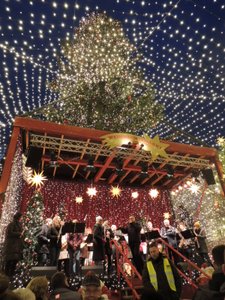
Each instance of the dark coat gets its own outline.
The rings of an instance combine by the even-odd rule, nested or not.
[[[49,229],[47,233],[47,238],[50,239],[50,248],[56,248],[61,249],[61,237],[60,239],[59,234],[60,228],[57,228],[52,225]]]
[[[20,222],[16,220],[14,220],[10,223],[9,223],[6,229],[6,233],[4,247],[4,251],[5,261],[14,260],[18,261],[22,259],[23,249],[23,240],[21,236],[22,236],[22,226]]]
[[[104,260],[105,256],[105,249],[104,234],[104,230],[103,226],[99,224],[95,224],[93,230],[93,261],[100,261]]]
[[[217,291],[219,292],[221,287],[225,282],[225,274],[223,272],[221,267],[214,271],[213,275],[212,273],[212,278],[213,279],[209,280],[208,286],[209,284],[209,289],[212,290]]]
[[[80,300],[81,298],[80,294],[77,292],[73,291],[68,288],[60,288],[53,290],[51,294],[50,295],[49,300],[53,300],[57,299],[64,300]],[[60,298],[56,298],[57,295],[60,295]]]
[[[140,233],[141,229],[141,225],[139,223],[133,222],[134,223],[130,223],[127,228],[128,238],[128,242],[130,246],[136,244],[140,244],[141,242],[141,237]]]
[[[47,224],[43,224],[41,228],[41,232],[38,234],[37,238],[38,242],[37,251],[39,253],[48,254],[49,252],[48,243],[49,245],[49,240],[47,236],[48,235],[49,227]]]
[[[158,258],[155,260],[149,259],[151,260],[155,270],[157,278],[158,284],[158,293],[166,300],[178,300],[181,293],[181,280],[179,275],[175,267],[171,261],[170,262],[171,267],[173,274],[176,287],[177,291],[175,292],[171,290],[169,285],[167,279],[166,275],[164,271],[163,259],[163,255],[160,253]],[[147,267],[147,262],[144,267],[142,277],[144,289],[155,292],[155,290],[152,284],[151,284],[149,275]]]
[[[163,238],[167,238],[168,243],[172,246],[172,247],[177,248],[177,244],[176,231],[175,227],[171,226],[167,227],[163,227],[162,226],[161,231],[160,233]]]
[[[196,242],[196,248],[197,248],[199,253],[208,253],[208,248],[206,242],[206,233],[204,229],[202,228],[198,229],[195,229],[195,233],[197,234],[197,241],[199,242]]]

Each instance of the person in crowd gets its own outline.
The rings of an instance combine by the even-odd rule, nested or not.
[[[82,271],[82,266],[86,265],[85,264],[85,260],[88,259],[89,254],[88,251],[88,245],[86,241],[87,237],[86,235],[83,235],[81,244],[80,245],[80,268]]]
[[[190,259],[192,254],[192,250],[194,246],[194,245],[191,238],[185,239],[183,235],[182,236],[182,232],[186,231],[188,229],[184,221],[179,221],[177,225],[177,228],[178,234],[180,238],[178,245],[178,251],[182,254],[189,259]]]
[[[80,294],[78,294],[78,292],[73,291],[69,289],[69,285],[67,279],[67,278],[63,272],[57,272],[52,276],[51,281],[51,287],[52,291],[50,295],[49,300],[59,299],[62,300],[71,300],[69,299],[77,300],[81,299]]]
[[[141,236],[140,231],[141,233],[141,226],[138,222],[137,223],[135,218],[133,215],[129,217],[129,223],[127,229],[126,228],[128,235],[128,243],[132,254],[133,260],[134,265],[139,273],[141,274],[142,273],[143,265],[143,261],[140,252]]]
[[[3,295],[8,291],[10,280],[9,282],[9,277],[2,273],[0,273],[0,295],[0,299],[2,299],[1,297],[3,297]]]
[[[95,263],[96,264],[100,264],[104,261],[105,255],[105,244],[104,233],[104,229],[102,225],[103,224],[103,220],[101,216],[97,216],[96,219],[96,224],[94,225],[93,232],[93,260]]]
[[[176,237],[177,231],[175,227],[171,226],[169,219],[165,219],[163,223],[164,225],[161,229],[160,234],[163,238],[167,239],[168,244],[174,248],[175,249],[177,249],[177,239]],[[169,248],[168,251],[170,259],[173,259],[174,261],[174,263],[176,263],[180,260],[179,259],[178,255]]]
[[[208,249],[206,241],[206,234],[205,230],[201,225],[199,221],[198,221],[194,223],[194,227],[193,231],[195,235],[195,242],[197,251],[200,256],[202,260],[201,264],[202,263],[207,262],[210,264],[212,264],[208,254]]]
[[[27,288],[28,288],[35,294],[36,300],[48,300],[48,281],[46,277],[44,276],[36,276],[38,277],[35,277],[28,283]]]
[[[47,236],[50,228],[52,224],[52,220],[51,218],[47,218],[45,221],[45,224],[42,225],[41,230],[37,237],[38,244],[37,247],[37,253],[38,265],[41,266],[47,265],[48,258],[49,252],[49,243],[50,241]]]
[[[159,228],[155,228],[153,225],[153,224],[149,219],[146,223],[146,231],[149,232],[155,231],[159,231]]]
[[[61,247],[58,259],[58,269],[60,272],[64,268],[65,275],[69,277],[70,275],[70,259],[68,249],[68,234],[66,233],[62,235],[61,234],[60,240],[61,238]]]
[[[82,300],[105,300],[109,299],[110,295],[110,293],[106,286],[104,284],[97,276],[94,272],[90,271],[85,275],[85,276],[83,280],[82,285],[78,292],[81,294],[82,298]]]
[[[14,290],[13,289],[13,293],[14,293],[18,296],[20,300],[36,300],[35,294],[28,288],[18,288]]]
[[[196,282],[197,282],[199,286],[206,286],[211,278],[212,278],[212,274],[214,273],[214,268],[210,265],[207,263],[203,263],[201,267],[201,270],[205,273],[201,273],[197,279],[196,278]]]
[[[108,229],[106,229],[105,234],[105,252],[107,259],[107,272],[108,276],[109,276],[111,272],[112,262],[112,247],[110,242],[113,238],[114,236],[110,228]]]
[[[15,273],[16,267],[18,262],[22,259],[23,249],[23,227],[21,221],[22,223],[22,215],[19,211],[14,216],[12,222],[8,224],[7,229],[6,227],[6,232],[4,244],[4,251],[5,269],[5,273],[10,277],[12,277]]]
[[[214,268],[215,270],[212,275],[212,279],[210,280],[209,281],[209,289],[216,291],[220,291],[221,286],[225,283],[225,275],[222,269],[223,264],[225,263],[224,259],[225,251],[225,245],[217,245],[219,246],[215,246],[212,250],[212,255]]]
[[[82,242],[83,242],[83,234],[79,233],[72,233],[68,235],[68,249],[70,260],[70,274],[76,273],[74,274],[79,275],[81,274],[81,268],[80,259],[81,251],[80,247]],[[79,221],[75,219],[72,222],[75,224]]]
[[[165,257],[160,253],[156,242],[152,242],[149,246],[150,259],[148,261],[145,265],[143,271],[142,277],[144,289],[144,291],[155,292],[160,295],[163,300],[177,300],[180,298],[181,290],[181,280],[179,275],[175,267],[171,261],[166,257]]]
[[[58,259],[61,248],[61,235],[63,223],[58,215],[57,215],[53,218],[52,223],[52,225],[51,225],[47,234],[47,237],[50,241],[49,247],[50,265],[53,266],[57,266],[58,262]]]

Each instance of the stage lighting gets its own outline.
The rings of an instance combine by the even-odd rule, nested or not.
[[[85,167],[85,171],[94,172],[96,171],[96,169],[94,165],[94,160],[91,156],[88,160],[87,166]]]
[[[148,164],[144,162],[142,163],[141,164],[141,168],[140,177],[143,178],[147,178],[149,176],[148,173]]]
[[[59,166],[58,165],[56,154],[54,151],[51,151],[50,153],[50,157],[49,166],[50,168],[55,167]]]

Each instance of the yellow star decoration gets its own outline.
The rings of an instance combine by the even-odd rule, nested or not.
[[[31,178],[31,185],[36,187],[37,188],[42,186],[47,179],[43,174],[43,170],[41,173],[36,173],[36,171],[34,171],[34,173],[32,177]]]
[[[170,213],[169,212],[165,212],[164,215],[164,219],[169,219],[170,217]]]
[[[153,162],[159,156],[164,157],[168,157],[168,155],[165,151],[165,149],[169,147],[169,144],[167,144],[160,142],[159,137],[157,134],[153,139],[148,136],[149,135],[144,135],[144,138],[147,143],[144,146],[144,150],[151,152]]]
[[[117,199],[120,195],[122,190],[119,188],[119,186],[114,187],[112,186],[110,191],[113,197],[117,197]]]
[[[80,204],[81,202],[82,204],[83,200],[82,196],[78,197],[77,196],[75,200],[76,202],[76,203]]]
[[[95,188],[91,187],[87,189],[87,193],[89,197],[90,195],[91,199],[93,196],[96,196],[97,192],[96,188],[94,187]]]
[[[108,147],[111,149],[116,147],[120,147],[129,143],[129,142],[133,144],[138,143],[138,137],[135,136],[135,135],[124,133],[111,133],[113,134],[109,134],[102,136],[101,135],[101,139],[103,139],[103,143]]]
[[[123,133],[112,133],[114,134],[110,134],[102,136],[101,139],[102,139],[104,144],[111,149],[115,148],[116,147],[120,147],[123,145],[128,145],[129,142],[133,145],[138,145],[139,147],[142,145],[141,149],[145,151],[150,152],[152,157],[152,161],[157,160],[155,159],[159,156],[167,158],[169,156],[168,155],[165,151],[166,148],[169,147],[169,144],[163,143],[160,140],[158,135],[157,135],[153,138],[151,138],[147,135],[142,136],[144,137],[139,137],[131,134]]]

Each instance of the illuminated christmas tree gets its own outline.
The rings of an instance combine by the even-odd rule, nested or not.
[[[24,251],[24,258],[23,260],[25,264],[25,266],[29,266],[35,263],[36,259],[36,255],[37,237],[41,230],[41,227],[43,223],[43,217],[44,207],[43,198],[40,192],[35,191],[35,192],[29,202],[27,208],[26,214],[24,218],[24,224],[26,229],[24,233],[25,248]]]
[[[75,31],[73,40],[65,42],[62,48],[62,57],[59,58],[59,69],[58,76],[49,85],[50,89],[58,93],[59,100],[49,105],[41,110],[42,116],[51,121],[86,127],[91,127],[104,130],[134,132],[145,131],[153,126],[163,118],[163,106],[155,101],[154,90],[152,84],[147,81],[144,72],[140,66],[143,59],[135,47],[130,43],[123,30],[119,22],[108,17],[105,14],[93,13],[82,19],[79,26]]]

